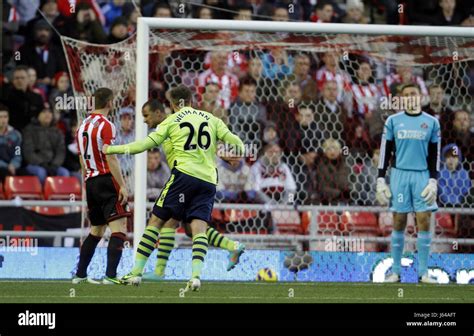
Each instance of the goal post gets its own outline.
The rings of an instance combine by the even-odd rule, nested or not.
[[[137,139],[146,136],[147,128],[141,115],[141,107],[147,98],[148,89],[149,35],[151,29],[195,30],[218,31],[216,32],[229,31],[270,32],[308,33],[341,34],[385,35],[408,36],[416,36],[465,37],[474,38],[474,30],[470,28],[454,27],[411,26],[389,25],[343,24],[328,23],[320,24],[305,22],[283,22],[212,20],[163,18],[143,18],[138,18],[137,41],[137,52],[136,61],[137,65],[136,82],[136,133]],[[135,159],[135,182],[134,243],[135,251],[145,227],[146,201],[146,155],[142,154]]]

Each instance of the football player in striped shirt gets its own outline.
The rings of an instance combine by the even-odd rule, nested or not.
[[[106,118],[112,109],[113,93],[109,88],[99,88],[94,94],[95,111],[90,114],[82,123],[78,129],[76,136],[83,175],[85,180],[88,215],[91,225],[90,233],[81,246],[79,261],[76,274],[73,278],[73,283],[90,282],[97,283],[93,280],[87,278],[87,269],[94,254],[97,245],[103,236],[108,225],[112,233],[107,247],[107,263],[106,274],[102,281],[103,284],[122,284],[117,277],[117,268],[121,257],[127,229],[127,219],[131,214],[127,206],[128,195],[125,183],[121,173],[120,164],[115,155],[107,156],[101,152],[103,145],[112,145],[116,135],[115,126]]]
[[[231,132],[221,119],[217,118],[208,112],[197,110],[191,107],[192,94],[188,87],[181,85],[170,91],[170,102],[174,113],[168,117],[157,127],[156,131],[149,134],[147,138],[126,145],[116,146],[103,146],[103,152],[107,154],[136,154],[160,145],[169,138],[173,147],[174,159],[174,167],[170,178],[154,206],[151,224],[156,227],[161,227],[171,218],[179,221],[190,222],[193,244],[192,276],[187,285],[186,290],[199,290],[201,285],[200,278],[204,260],[208,250],[208,240],[206,232],[211,216],[216,190],[217,178],[216,160],[217,142],[220,140],[227,144],[235,146],[239,153],[244,153],[244,144],[236,135]]]

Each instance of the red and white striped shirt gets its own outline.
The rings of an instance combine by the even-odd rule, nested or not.
[[[219,99],[221,107],[228,109],[233,101],[234,101],[238,94],[239,82],[238,77],[228,72],[224,73],[222,76],[218,76],[212,69],[208,69],[200,74],[198,77],[198,89],[200,102],[202,98],[202,95],[205,91],[205,86],[209,83],[215,83],[220,87]]]
[[[78,130],[76,135],[76,139],[79,149],[79,153],[82,157],[85,165],[86,171],[85,180],[89,179],[89,178],[110,173],[109,166],[105,154],[102,153],[102,148],[104,144],[111,145],[116,137],[116,131],[115,127],[106,117],[101,114],[92,113],[83,121]]]
[[[342,102],[345,88],[349,85],[350,80],[348,75],[341,70],[339,70],[334,73],[328,70],[326,66],[322,66],[316,73],[316,80],[319,92],[323,91],[324,84],[328,81],[336,81],[337,85],[338,92],[337,99],[338,102]]]
[[[372,112],[376,109],[378,100],[381,94],[379,89],[376,84],[370,83],[365,85],[354,83],[350,85],[350,89],[352,94],[352,109],[353,113],[363,116],[368,113]]]
[[[390,87],[395,83],[401,83],[402,81],[400,75],[394,73],[389,75],[384,79],[382,88],[383,92],[382,92],[385,96],[389,96],[391,92]],[[411,82],[416,84],[420,87],[421,93],[424,96],[428,96],[428,91],[425,83],[423,79],[419,76],[412,76]]]

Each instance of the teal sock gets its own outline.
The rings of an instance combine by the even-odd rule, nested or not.
[[[418,262],[418,275],[421,276],[427,272],[428,268],[428,261],[430,250],[431,236],[429,231],[419,231],[417,240]]]
[[[392,231],[391,246],[391,252],[393,260],[392,272],[397,274],[400,275],[401,269],[401,259],[404,247],[404,231]]]

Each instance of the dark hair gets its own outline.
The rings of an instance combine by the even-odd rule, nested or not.
[[[106,107],[107,103],[113,99],[113,91],[108,88],[103,87],[96,90],[93,96],[94,98],[95,108],[98,109],[102,109]]]
[[[194,10],[193,11],[193,18],[199,18],[202,10],[204,9],[208,9],[209,10],[211,14],[211,18],[213,18],[215,17],[214,10],[211,8],[210,8],[203,6],[195,6]]]
[[[256,80],[250,77],[245,77],[240,81],[239,90],[240,92],[244,86],[257,86],[257,84]]]
[[[7,113],[8,114],[9,114],[9,110],[7,106],[1,103],[0,104],[0,111],[6,111]]]
[[[331,2],[327,1],[320,1],[322,2],[318,2],[318,4],[317,4],[315,9],[317,10],[321,10],[327,5],[329,5],[334,8],[333,4]]]
[[[155,99],[150,99],[142,106],[142,110],[148,107],[150,111],[155,112],[162,112],[162,114],[165,110],[164,106],[159,100]]]
[[[14,72],[20,71],[24,71],[27,72],[29,68],[28,66],[24,65],[19,65],[15,67],[13,71]]]
[[[154,16],[156,14],[157,10],[162,8],[167,9],[171,12],[170,13],[171,17],[173,17],[173,12],[171,7],[168,3],[160,2],[153,6],[152,13],[151,15]]]
[[[416,88],[421,94],[421,90],[420,88],[417,84],[413,83],[407,83],[409,84],[405,84],[400,87],[400,91],[398,92],[402,93],[406,88]]]
[[[171,102],[176,105],[178,105],[182,100],[186,104],[190,104],[192,100],[192,93],[190,89],[184,85],[181,84],[174,88],[170,90],[169,94]]]
[[[251,5],[243,4],[242,5],[236,6],[233,9],[235,12],[233,16],[234,18],[240,14],[239,11],[243,10],[250,11],[253,16],[253,7]]]

